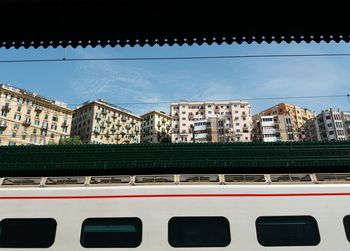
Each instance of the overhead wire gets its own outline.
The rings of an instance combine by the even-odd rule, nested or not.
[[[222,59],[238,59],[247,58],[245,59],[254,58],[270,58],[303,57],[346,57],[350,56],[350,53],[313,53],[309,54],[262,54],[240,55],[224,55],[202,56],[188,56],[166,57],[105,57],[97,58],[99,57],[85,58],[70,58],[65,56],[65,55],[61,58],[24,59],[7,59],[0,60],[0,63],[30,63],[53,62],[66,62],[89,61],[138,61],[173,60],[199,60]]]
[[[220,99],[214,99],[206,101],[200,100],[188,100],[166,101],[144,102],[123,102],[113,103],[109,102],[107,103],[115,106],[126,105],[141,105],[162,104],[169,104],[173,103],[190,102],[208,102],[206,103],[214,102],[235,101],[250,101],[271,100],[296,99],[307,99],[328,98],[341,98],[341,97],[345,98],[350,99],[350,94],[337,94],[333,95],[323,95],[301,96],[291,96],[269,97],[264,97],[242,98],[232,98],[224,100]],[[65,103],[65,105],[76,106],[82,105],[82,103]],[[16,104],[9,104],[8,107],[12,107],[10,106],[17,107],[21,105]],[[27,105],[25,104],[23,103],[23,105]]]

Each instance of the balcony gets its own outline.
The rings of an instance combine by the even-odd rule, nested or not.
[[[117,118],[117,114],[115,113],[114,113],[110,116],[113,118]]]
[[[126,126],[124,126],[128,129],[131,129],[131,125],[130,124],[126,124]]]
[[[64,127],[68,127],[69,126],[67,122],[65,122],[67,121],[63,122],[61,126]]]
[[[140,130],[138,126],[136,126],[134,130],[136,131],[134,132],[139,132]]]
[[[168,132],[171,128],[171,126],[169,125],[168,126],[167,124],[166,129]]]
[[[101,115],[96,114],[95,117],[95,119],[100,120],[101,119]]]
[[[43,107],[41,106],[35,106],[35,109],[33,109],[37,112],[42,112],[43,111]]]
[[[94,131],[94,134],[100,134],[100,131],[98,129],[94,129],[93,133]]]
[[[157,123],[157,127],[161,127],[162,125],[160,121]]]
[[[101,123],[100,128],[105,128],[107,126],[103,123]]]
[[[0,122],[0,129],[4,129],[7,128],[7,122],[3,120],[1,121]]]
[[[121,120],[124,121],[128,120],[127,119],[126,116],[122,116]]]
[[[132,120],[131,123],[133,125],[137,124],[136,123],[136,120]]]
[[[3,108],[2,109],[3,111],[7,111],[7,112],[11,110],[11,109],[9,105],[5,105],[1,107]]]
[[[102,109],[101,114],[107,114],[107,110],[106,109]]]
[[[27,120],[23,121],[23,125],[26,126],[30,126],[31,124],[30,118],[29,120],[25,119]]]
[[[113,133],[114,131],[115,133],[116,129],[113,125],[112,128],[110,129]]]

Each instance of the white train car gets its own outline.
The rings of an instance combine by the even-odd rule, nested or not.
[[[207,250],[223,251],[227,250],[254,251],[272,250],[277,251],[332,251],[350,250],[350,174],[232,175],[170,175],[148,176],[73,177],[13,178],[1,178],[0,183],[0,250],[9,250],[13,251],[26,249],[37,250],[68,251],[137,250],[144,251]]]

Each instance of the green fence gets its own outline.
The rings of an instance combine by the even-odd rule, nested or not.
[[[12,146],[0,147],[0,175],[5,176],[67,175],[141,174],[184,173],[276,173],[299,172],[350,172],[350,141],[342,142],[317,142],[251,143],[208,143],[186,144],[145,144],[123,145],[63,145],[41,146]]]

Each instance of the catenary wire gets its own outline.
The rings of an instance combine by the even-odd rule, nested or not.
[[[0,63],[30,63],[53,62],[65,62],[88,61],[143,61],[166,60],[199,60],[222,59],[230,59],[253,58],[280,58],[303,57],[346,57],[350,56],[350,53],[316,53],[314,54],[263,54],[241,55],[225,55],[203,56],[191,56],[169,57],[118,57],[86,58],[65,58],[67,57],[59,58],[35,59],[13,59],[5,60],[7,59],[0,60]]]
[[[328,98],[347,98],[347,100],[350,100],[350,94],[338,94],[334,95],[324,95],[302,96],[292,96],[270,97],[264,97],[242,98],[232,98],[225,100],[219,100],[217,99],[204,101],[208,103],[213,102],[218,102],[231,101],[229,100],[236,101],[253,101],[270,100],[291,99],[307,99]],[[146,102],[126,102],[114,103],[108,102],[108,104],[115,105],[115,106],[126,105],[141,105],[162,104],[166,104],[186,102],[205,102],[203,101],[183,100],[179,100],[177,101],[168,101]],[[81,103],[66,103],[64,104],[74,106],[79,106],[83,104]],[[19,107],[18,106],[20,105],[16,104],[9,104],[8,107],[13,106]]]

